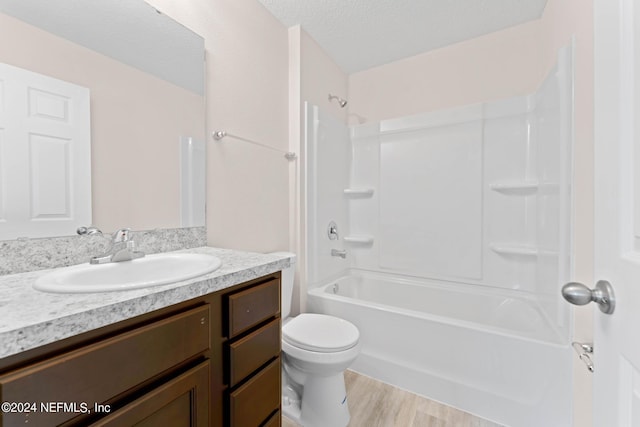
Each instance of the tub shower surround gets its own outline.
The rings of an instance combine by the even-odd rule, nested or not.
[[[560,286],[571,278],[570,237],[573,112],[572,48],[561,50],[558,63],[534,94],[351,127],[351,136],[343,137],[345,125],[328,118],[316,106],[307,106],[308,204],[308,309],[348,319],[361,330],[362,352],[352,369],[501,424],[525,427],[571,424],[571,309],[560,297]],[[334,219],[340,232],[340,241],[328,241],[325,227]],[[330,249],[346,249],[347,260],[330,256]],[[333,160],[340,154],[351,160],[344,165]]]
[[[88,262],[90,258],[105,252],[109,247],[111,240],[110,234],[95,235],[57,237],[32,239],[28,238],[4,241],[0,241],[0,275],[12,274],[68,266]],[[206,227],[200,227],[132,231],[132,237],[136,241],[138,250],[148,254],[166,252],[197,247],[206,246]]]

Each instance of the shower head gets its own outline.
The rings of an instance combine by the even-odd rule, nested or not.
[[[330,101],[334,99],[336,99],[338,102],[341,108],[344,108],[347,104],[347,100],[346,100],[335,95],[329,94],[328,96],[328,100]]]

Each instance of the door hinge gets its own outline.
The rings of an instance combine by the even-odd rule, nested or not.
[[[580,360],[584,362],[589,372],[594,372],[594,366],[593,362],[592,357],[594,350],[593,343],[588,343],[572,342],[572,346],[576,352],[579,356]]]

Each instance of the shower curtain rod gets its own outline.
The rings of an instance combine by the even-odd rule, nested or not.
[[[229,133],[223,130],[213,131],[212,136],[214,140],[219,141],[225,137],[229,137],[237,139],[275,151],[282,153],[287,160],[295,160],[297,156],[294,152],[284,151],[259,142],[255,141],[242,137]]]

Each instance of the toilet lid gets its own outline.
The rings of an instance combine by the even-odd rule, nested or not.
[[[356,345],[359,338],[359,331],[353,324],[343,319],[327,315],[310,313],[304,313],[293,318],[283,326],[282,331],[283,340],[296,347],[312,351],[321,352],[336,352],[346,350]]]

